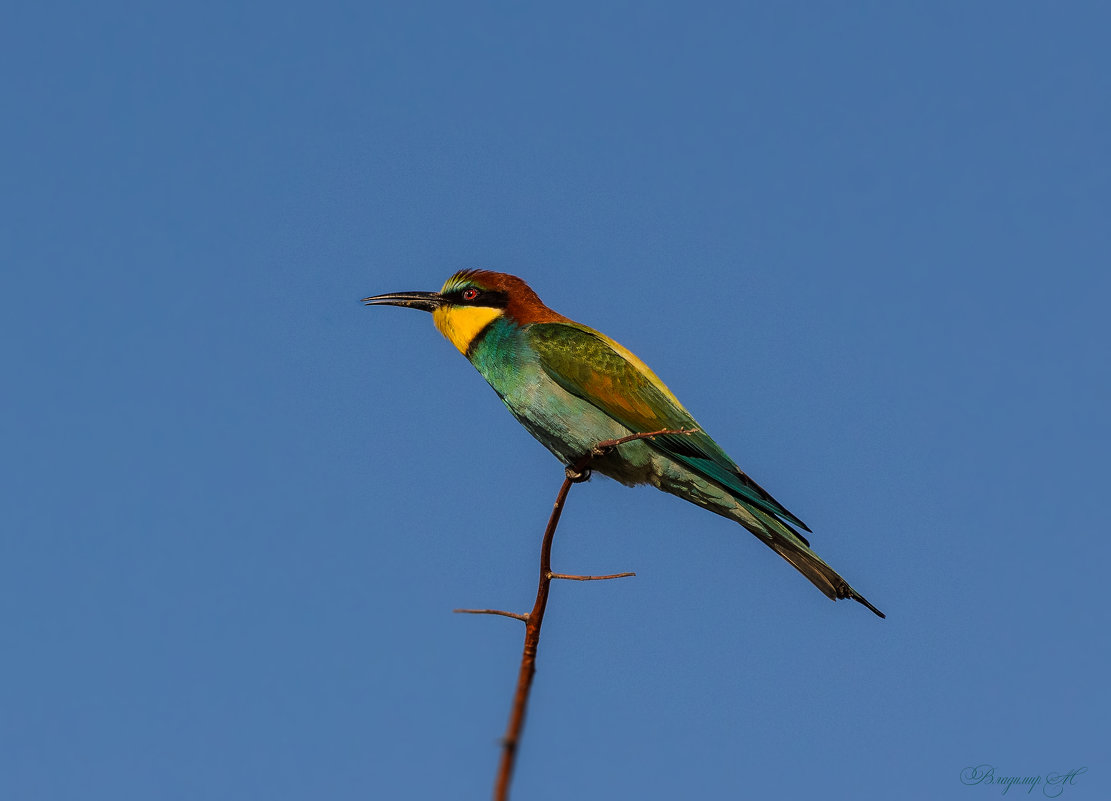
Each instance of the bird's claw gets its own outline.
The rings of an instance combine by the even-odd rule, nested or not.
[[[585,468],[580,471],[576,471],[573,467],[569,466],[565,468],[565,474],[568,480],[574,483],[580,483],[588,480],[591,475],[591,471],[589,468]]]

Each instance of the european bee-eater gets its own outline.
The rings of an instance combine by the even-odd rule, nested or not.
[[[649,484],[740,523],[796,568],[831,599],[850,598],[885,617],[810,549],[808,541],[792,526],[811,532],[807,526],[736,466],[719,445],[705,433],[674,395],[640,359],[615,341],[548,308],[524,281],[506,273],[466,269],[449,278],[440,292],[402,292],[363,298],[365,305],[396,305],[432,312],[435,326],[480,372],[523,426],[568,467],[602,441],[657,430],[698,429],[694,434],[676,434],[629,442],[595,461],[591,468],[627,485]]]

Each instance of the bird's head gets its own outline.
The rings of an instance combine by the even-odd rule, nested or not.
[[[465,270],[456,273],[447,280],[440,292],[403,292],[386,294],[364,298],[362,302],[367,305],[391,305],[402,306],[432,312],[436,328],[466,356],[472,342],[496,320],[503,318],[517,325],[539,322],[564,321],[568,319],[546,307],[533,290],[521,279],[508,274],[481,270]]]

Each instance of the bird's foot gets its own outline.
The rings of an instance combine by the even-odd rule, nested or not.
[[[589,468],[585,468],[580,471],[576,471],[573,467],[569,466],[565,468],[565,474],[568,480],[574,483],[580,483],[588,480],[591,476],[591,471]]]

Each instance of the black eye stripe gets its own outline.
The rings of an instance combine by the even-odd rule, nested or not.
[[[504,308],[508,302],[507,293],[496,290],[488,290],[475,287],[462,287],[445,293],[445,297],[451,302],[457,305],[484,306]]]

